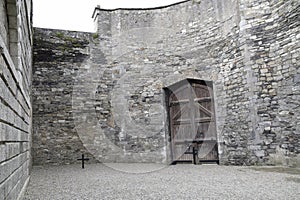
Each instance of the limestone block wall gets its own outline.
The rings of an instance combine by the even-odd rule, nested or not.
[[[203,0],[196,3],[188,1],[158,9],[128,9],[106,10],[97,8],[95,16],[98,21],[98,31],[85,39],[85,46],[70,45],[71,51],[63,50],[61,43],[69,43],[65,40],[57,40],[57,31],[44,30],[40,29],[36,39],[46,41],[35,49],[35,55],[37,59],[43,55],[44,59],[35,61],[34,83],[35,93],[34,113],[38,113],[33,120],[38,122],[34,132],[36,143],[35,152],[49,152],[35,155],[39,158],[37,164],[48,162],[64,163],[70,155],[68,144],[71,134],[76,142],[83,143],[78,149],[88,152],[101,162],[151,162],[170,163],[169,133],[164,91],[168,86],[188,78],[212,81],[214,86],[219,158],[222,164],[244,165],[259,164],[280,164],[299,165],[299,126],[297,116],[299,89],[299,68],[297,64],[299,57],[299,4],[296,0],[279,1],[227,0],[223,1],[211,0]],[[68,106],[68,111],[56,109],[54,115],[45,115],[45,110],[52,109],[52,103],[56,108]],[[66,37],[81,38],[82,33],[65,32]],[[73,61],[77,57],[76,51],[84,52],[85,59]],[[75,71],[65,72],[70,66],[77,66]],[[56,104],[51,100],[47,101],[44,96],[56,99]],[[62,83],[68,85],[68,89],[58,86]],[[67,58],[66,53],[72,54],[74,59]],[[54,151],[51,158],[45,156]],[[72,122],[70,126],[64,126],[68,122]],[[49,77],[47,73],[56,75]],[[51,84],[44,81],[49,80]]]
[[[23,189],[28,181],[30,172],[31,158],[30,152],[31,142],[32,118],[31,94],[30,90],[31,86],[32,54],[32,25],[31,10],[32,2],[29,0],[24,1],[8,0],[1,0],[0,3],[0,90],[0,199],[18,199],[22,193]]]
[[[33,143],[32,147],[33,163],[39,165],[65,163],[63,164],[78,163],[77,159],[83,154],[91,159],[89,162],[93,162],[93,157],[87,152],[80,139],[76,131],[76,123],[74,119],[76,115],[72,108],[73,86],[76,82],[76,77],[79,76],[80,68],[85,69],[87,60],[90,56],[90,42],[92,42],[92,34],[68,31],[44,29],[34,28],[34,59],[32,100],[33,104]],[[81,94],[78,98],[84,98]]]
[[[219,43],[220,47],[224,42],[225,36],[238,22],[238,14],[233,12],[238,9],[231,10],[228,8],[237,8],[237,1],[232,1],[224,2],[224,4],[211,1],[206,1],[201,4],[193,4],[189,2],[161,9],[151,10],[132,10],[100,11],[99,16],[104,15],[111,14],[111,53],[108,57],[113,65],[113,69],[109,66],[105,69],[113,74],[117,70],[118,76],[112,77],[122,90],[115,87],[111,93],[115,96],[111,100],[114,110],[112,110],[116,125],[130,127],[133,123],[140,127],[139,132],[143,133],[144,137],[148,135],[160,135],[159,141],[163,142],[156,147],[156,151],[163,156],[162,161],[169,163],[168,122],[164,100],[164,95],[163,88],[167,87],[179,81],[189,78],[209,80],[217,81],[218,72],[216,66],[218,62],[215,49]],[[124,135],[138,138],[143,136],[134,133],[134,130],[121,128],[125,131]],[[102,28],[103,20],[99,20],[99,30],[100,42],[103,32]],[[217,93],[221,95],[224,94],[223,87],[219,87]],[[126,141],[126,138],[118,137],[122,141]],[[159,130],[151,129],[151,125],[157,128]],[[124,119],[133,119],[124,122]],[[139,145],[141,150],[144,145]],[[119,108],[124,109],[119,112]],[[155,158],[160,158],[156,154]],[[225,111],[221,107],[220,110]]]
[[[247,139],[248,157],[252,157],[253,160],[261,159],[277,164],[299,165],[299,119],[295,113],[299,112],[299,107],[297,101],[299,98],[299,81],[297,78],[299,74],[299,34],[299,13],[300,5],[298,1],[274,1],[276,0],[258,3],[254,1],[241,1],[240,5],[241,19],[240,33],[241,33],[240,41],[246,43],[243,45],[244,51],[244,66],[247,71],[247,78],[248,84],[252,86],[249,91],[249,113],[251,113],[252,119],[248,126],[251,131],[248,135]]]

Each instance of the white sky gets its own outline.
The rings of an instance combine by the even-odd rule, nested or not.
[[[168,5],[174,3],[184,1],[182,0],[33,0],[33,23],[34,27],[48,28],[81,31],[94,32],[94,26],[93,21],[91,17],[96,6],[99,5],[103,8],[107,9],[120,8],[144,8],[161,6]]]

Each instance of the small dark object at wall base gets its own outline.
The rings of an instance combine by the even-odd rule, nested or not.
[[[81,160],[82,162],[82,169],[84,169],[84,161],[88,161],[90,159],[88,158],[84,158],[84,154],[82,154],[82,158],[76,160]]]

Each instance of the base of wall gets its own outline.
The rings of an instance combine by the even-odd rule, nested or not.
[[[300,167],[300,155],[295,156],[291,157],[286,156],[284,151],[278,148],[276,152],[276,154],[272,154],[270,155],[269,164],[277,166],[281,166],[279,165],[290,167]]]
[[[30,179],[31,176],[29,176],[25,182],[25,184],[24,184],[18,197],[17,200],[22,200],[24,198],[27,187],[29,183]]]

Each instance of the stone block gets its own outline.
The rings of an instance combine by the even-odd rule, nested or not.
[[[294,83],[300,83],[300,74],[296,74],[294,77]]]
[[[5,163],[0,163],[0,183],[2,183],[7,177],[9,175],[7,166],[7,162],[3,162]]]
[[[0,199],[3,200],[4,200],[6,195],[5,191],[5,187],[4,184],[6,183],[0,183]]]
[[[261,151],[256,151],[254,152],[256,156],[260,158],[260,157],[264,157],[265,155],[265,151],[263,150],[259,150]]]
[[[6,130],[5,126],[1,121],[0,123],[0,142],[3,141],[7,140],[6,139],[5,135],[6,136],[5,134]],[[1,110],[1,105],[0,108]]]
[[[11,58],[14,60],[17,56],[18,58],[18,51],[19,53],[18,44],[17,42],[11,42],[10,44],[10,48]],[[17,63],[13,63],[17,66],[14,67],[18,67],[19,66],[15,64]]]
[[[6,160],[7,158],[6,149],[6,145],[5,144],[1,144],[0,147],[0,163]]]
[[[18,42],[19,40],[17,31],[12,31],[12,28],[9,35],[9,38],[10,42]]]
[[[16,33],[17,23],[17,18],[14,16],[10,16],[8,17],[10,24],[10,31],[15,31]],[[16,42],[18,41],[14,41],[12,42]]]
[[[3,121],[7,121],[7,107],[0,102],[0,119]]]
[[[6,152],[7,158],[11,158],[19,154],[20,152],[20,144],[18,143],[6,143]]]
[[[17,14],[17,11],[16,2],[12,3],[9,3],[8,1],[7,6],[7,14],[10,16],[15,16],[16,18]]]

